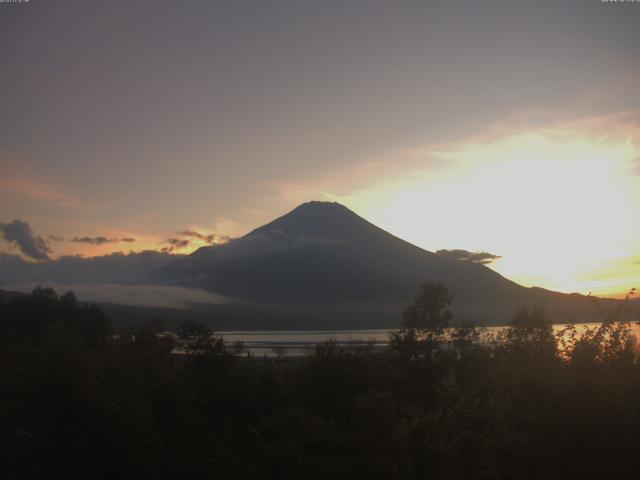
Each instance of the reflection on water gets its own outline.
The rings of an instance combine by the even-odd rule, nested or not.
[[[311,351],[318,344],[332,339],[342,346],[354,346],[368,344],[378,347],[383,347],[389,344],[389,330],[383,329],[373,329],[371,330],[338,330],[316,331],[241,331],[219,332],[230,345],[239,341],[243,342],[246,349],[254,356],[299,356]],[[598,327],[599,323],[582,323],[576,325],[577,334],[581,334],[589,327]],[[482,327],[485,334],[497,333],[506,327]],[[632,322],[631,331],[633,335],[640,336],[640,326]],[[555,333],[566,327],[566,324],[555,324],[553,328]]]
[[[388,345],[388,330],[380,329],[372,330],[339,330],[317,331],[270,331],[220,332],[227,343],[232,344],[238,341],[244,342],[246,349],[254,355],[259,356],[265,355],[270,356],[281,355],[292,356],[298,356],[310,351],[318,344],[332,339],[342,346],[354,346],[360,344],[371,344],[376,347],[382,347]]]

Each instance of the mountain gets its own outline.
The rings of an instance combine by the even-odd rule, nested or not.
[[[0,303],[7,302],[9,302],[14,299],[24,297],[25,295],[24,293],[12,291],[2,290],[0,290]]]
[[[389,308],[397,314],[413,297],[421,284],[427,281],[440,281],[454,293],[454,313],[459,321],[475,321],[485,323],[506,323],[519,306],[543,304],[557,321],[564,321],[570,314],[583,321],[596,320],[597,311],[585,296],[568,295],[537,288],[525,288],[503,277],[484,265],[447,258],[419,248],[377,227],[340,204],[323,202],[309,202],[299,206],[287,214],[224,245],[205,247],[162,268],[155,275],[160,282],[206,289],[242,302],[275,306],[303,306],[338,309],[351,308]]]

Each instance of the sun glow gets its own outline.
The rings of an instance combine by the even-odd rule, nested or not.
[[[488,141],[463,143],[428,151],[431,157],[441,161],[442,168],[417,170],[408,179],[383,182],[339,199],[373,221],[397,235],[432,251],[442,248],[459,248],[488,251],[503,256],[490,266],[500,273],[522,284],[542,286],[560,291],[617,295],[640,283],[640,239],[640,175],[636,172],[640,149],[633,140],[634,128],[597,131],[591,128],[559,128],[509,134],[496,137]]]

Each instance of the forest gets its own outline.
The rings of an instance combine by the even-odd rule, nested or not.
[[[389,346],[381,350],[363,344],[349,349],[328,340],[303,357],[253,358],[241,344],[230,345],[204,325],[187,319],[172,335],[163,334],[162,324],[151,321],[126,329],[115,329],[100,308],[79,302],[71,291],[60,296],[51,289],[37,288],[31,295],[0,302],[0,461],[4,479],[60,478],[229,479],[406,479],[619,478],[635,470],[640,444],[640,362],[625,302],[615,311],[602,312],[602,323],[582,332],[572,324],[556,335],[542,307],[521,308],[501,333],[488,335],[476,326],[450,328],[452,296],[442,284],[426,283],[403,313],[403,327],[389,332]]]

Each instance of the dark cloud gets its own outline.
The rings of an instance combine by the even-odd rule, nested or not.
[[[495,260],[502,257],[486,252],[472,252],[462,249],[453,249],[451,250],[443,249],[436,251],[436,254],[455,260],[468,261],[485,265],[490,263]]]
[[[103,236],[91,237],[86,236],[84,237],[72,237],[71,241],[79,243],[83,243],[95,245],[99,245],[107,243],[112,243],[118,240],[114,239],[110,239]]]
[[[31,282],[80,283],[103,283],[134,284],[149,283],[152,279],[152,273],[182,256],[153,251],[145,251],[136,253],[126,253],[118,252],[101,256],[86,258],[79,256],[65,256],[52,260],[36,263],[27,261],[17,255],[13,255],[0,252],[0,284],[11,284]]]
[[[135,242],[135,238],[130,237],[120,238],[110,238],[103,236],[99,236],[93,237],[87,236],[68,238],[63,237],[55,235],[49,235],[48,239],[52,241],[59,242],[68,241],[78,243],[82,243],[94,245],[100,245],[109,243],[128,242]]]
[[[176,233],[179,235],[186,237],[196,238],[204,241],[210,244],[216,244],[225,243],[231,240],[231,237],[215,234],[205,234],[189,229],[187,229]]]
[[[51,250],[44,239],[34,233],[28,223],[18,219],[6,224],[0,223],[0,236],[5,240],[18,246],[23,255],[35,260],[48,260]]]
[[[189,245],[190,241],[186,239],[185,239],[172,238],[167,240],[167,243],[178,248],[180,248],[185,247]]]
[[[108,238],[103,236],[99,236],[95,237],[83,236],[85,237],[74,237],[69,241],[80,243],[84,243],[94,245],[100,245],[109,243],[126,242],[134,242],[136,239],[128,237],[126,238]]]
[[[168,253],[172,252],[176,249],[185,248],[190,244],[190,240],[187,239],[171,238],[166,240],[169,245],[160,249],[161,252]]]

